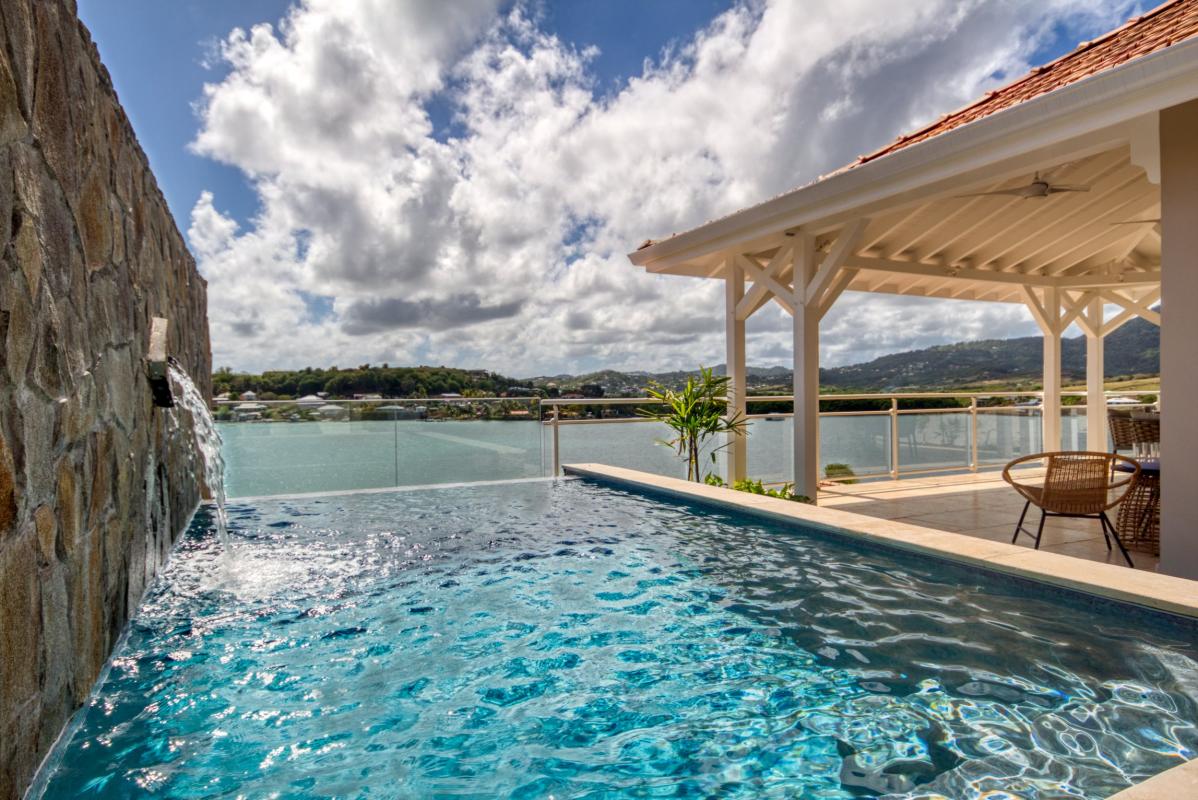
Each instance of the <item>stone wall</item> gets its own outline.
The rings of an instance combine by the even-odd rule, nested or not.
[[[205,282],[199,276],[72,0],[3,0],[0,4],[0,341],[0,679],[0,798],[18,797],[74,709],[84,700],[130,614],[198,501],[197,479],[186,455],[187,422],[172,424],[172,412],[152,407],[144,361],[151,316],[170,318],[169,350],[208,396],[210,368]]]

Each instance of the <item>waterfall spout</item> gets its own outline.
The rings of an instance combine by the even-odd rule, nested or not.
[[[193,454],[202,464],[204,480],[208,491],[215,503],[218,537],[227,553],[230,549],[227,519],[224,480],[224,463],[221,451],[221,438],[207,404],[197,387],[174,360],[169,359],[169,376],[178,387],[176,407],[190,413],[193,423],[193,434],[192,440]],[[176,425],[180,421],[176,415]]]
[[[175,406],[169,379],[168,360],[166,349],[168,320],[161,317],[154,317],[151,321],[151,330],[146,359],[149,380],[154,406],[169,408]]]

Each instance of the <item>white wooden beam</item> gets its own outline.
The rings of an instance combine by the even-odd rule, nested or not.
[[[1017,263],[1032,271],[1046,270],[1051,274],[1060,274],[1130,237],[1139,236],[1141,232],[1130,226],[1108,224],[1133,218],[1156,205],[1159,201],[1155,187],[1145,184],[1148,188],[1137,191],[1134,197],[1111,207],[1097,215],[1088,227],[1091,234],[1080,239],[1072,237],[1051,242],[1053,246],[1041,248],[1036,259],[1021,256]],[[1056,245],[1064,245],[1066,249],[1060,250]]]
[[[1123,295],[1113,291],[1100,291],[1099,295],[1109,302],[1117,305],[1158,326],[1162,325],[1160,313],[1150,309],[1149,305],[1160,297],[1159,289],[1155,292],[1150,294],[1140,301],[1134,301]]]
[[[1049,452],[1061,450],[1061,312],[1059,295],[1060,290],[1054,287],[1043,289],[1043,299],[1039,306],[1044,316],[1043,358],[1043,397],[1041,406],[1043,451]]]
[[[1020,285],[1047,286],[1054,285],[1052,280],[1042,275],[1010,273],[996,271],[944,266],[869,257],[858,255],[846,259],[845,266],[892,273],[928,277],[941,278]]]
[[[942,266],[857,255],[846,259],[845,265],[861,269],[906,275],[1013,285],[1023,285],[1044,288],[1051,287],[1083,290],[1110,287],[1154,285],[1160,281],[1160,270],[1144,271],[1127,270],[1115,275],[1080,274],[1056,277],[1033,273],[1019,273],[958,267]]]
[[[819,319],[816,308],[801,302],[816,271],[816,255],[813,235],[800,231],[795,241],[793,345],[793,480],[795,493],[817,500],[819,477],[819,427]]]
[[[1138,315],[1131,311],[1125,310],[1104,323],[1101,334],[1105,337],[1132,320],[1138,318]]]
[[[745,323],[738,313],[739,305],[744,296],[744,271],[734,258],[729,258],[726,273],[726,373],[729,378],[726,412],[729,416],[742,415],[746,412],[746,356]],[[725,461],[725,479],[729,485],[747,477],[747,445],[746,436],[729,433],[724,453]],[[700,475],[696,478],[700,480],[705,476]]]
[[[764,268],[753,259],[744,255],[735,256],[736,263],[744,272],[746,277],[754,283],[752,287],[741,300],[736,310],[737,315],[742,319],[746,319],[752,311],[760,307],[759,301],[762,296],[770,293],[789,313],[794,314],[794,306],[792,301],[793,289],[779,281],[779,277],[789,262],[791,249],[783,244]]]
[[[1048,279],[1050,285],[1062,288],[1095,289],[1140,286],[1148,286],[1159,284],[1161,280],[1161,274],[1159,270],[1146,271],[1138,271],[1128,270],[1115,275],[1104,275],[1080,274],[1056,277]]]
[[[817,306],[817,315],[821,320],[828,312],[839,297],[848,287],[858,274],[858,270],[846,267],[840,270],[836,278],[819,300]]]
[[[1025,303],[1043,334],[1046,336],[1053,332],[1052,324],[1044,306],[1031,287],[1025,284],[1022,288]]]
[[[1102,334],[1104,308],[1102,299],[1096,295],[1088,293],[1090,297],[1084,317],[1086,321],[1084,325],[1086,344],[1086,418],[1087,422],[1086,445],[1087,451],[1104,452],[1108,450],[1108,429],[1104,374],[1104,338]]]
[[[805,287],[804,303],[813,304],[830,284],[844,264],[846,259],[858,245],[868,223],[868,219],[860,218],[846,225],[837,238],[831,249],[824,259],[818,270]]]
[[[978,251],[994,242],[1000,243],[1001,249],[986,254],[985,263],[999,262],[1014,253],[1008,260],[1008,264],[1016,264],[1033,257],[1062,238],[1060,234],[1054,234],[1053,229],[1072,223],[1068,228],[1069,233],[1087,224],[1097,216],[1102,205],[1112,197],[1127,192],[1139,182],[1140,176],[1131,172],[1121,152],[1114,162],[1107,160],[1097,174],[1071,181],[1090,186],[1090,191],[1082,195],[1055,195],[1046,199],[1051,203],[1057,200],[1056,207],[1028,209],[1028,215],[1003,227],[972,247],[972,252]],[[1033,249],[1019,253],[1020,248],[1032,244]]]
[[[1063,308],[1063,314],[1061,320],[1061,330],[1066,330],[1075,321],[1080,325],[1084,333],[1098,335],[1101,328],[1101,313],[1096,326],[1092,326],[1090,320],[1087,315],[1091,309],[1091,302],[1099,296],[1094,291],[1084,291],[1076,298],[1070,298],[1068,292],[1062,292],[1061,296]]]

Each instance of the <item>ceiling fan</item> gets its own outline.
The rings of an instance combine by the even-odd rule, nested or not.
[[[1021,197],[1026,199],[1043,198],[1052,194],[1070,192],[1089,192],[1090,186],[1070,184],[1056,184],[1036,172],[1031,182],[1025,185],[1011,188],[959,195],[957,197],[1002,196],[1008,196]]]
[[[1156,218],[1154,219],[1146,219],[1134,220],[1116,221],[1109,223],[1113,225],[1126,225],[1149,224],[1158,225],[1162,222],[1160,218]]]

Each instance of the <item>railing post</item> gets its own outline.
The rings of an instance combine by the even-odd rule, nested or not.
[[[557,477],[560,473],[559,425],[559,406],[554,404],[552,414],[552,451],[553,477]]]
[[[977,472],[979,464],[978,451],[978,412],[977,397],[970,397],[970,471]]]
[[[891,476],[896,480],[899,476],[899,428],[898,399],[891,396],[890,423],[891,453]]]

